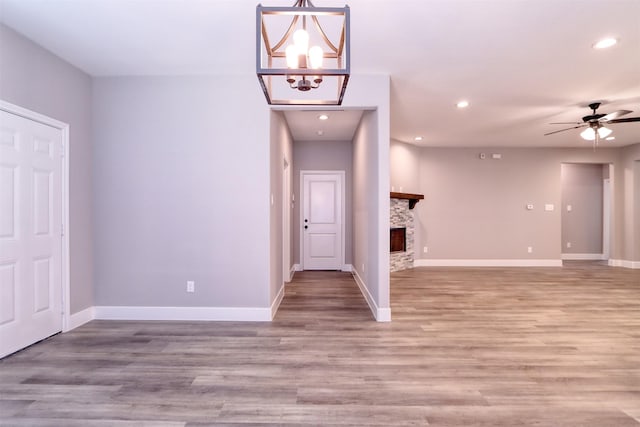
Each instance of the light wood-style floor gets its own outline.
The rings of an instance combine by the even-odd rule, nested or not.
[[[349,273],[303,272],[286,288],[286,296],[273,323],[149,322],[93,321],[67,334],[58,335],[0,361],[0,425],[67,426],[348,425],[355,426],[429,425],[434,426],[640,426],[640,270],[617,269],[590,263],[571,263],[562,268],[420,268],[392,274],[392,323],[376,323]]]

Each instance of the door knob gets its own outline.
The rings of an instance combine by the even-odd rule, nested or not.
[[[308,226],[306,225],[303,227],[306,229],[308,229]]]

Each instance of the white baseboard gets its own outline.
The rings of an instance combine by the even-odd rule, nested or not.
[[[285,293],[285,285],[283,284],[280,289],[274,301],[271,306],[271,316],[270,320],[273,320],[282,301],[284,297]]]
[[[299,271],[296,269],[296,265],[293,265],[290,270],[289,273],[289,277],[287,278],[285,278],[285,282],[288,283],[292,281],[294,277],[296,271]]]
[[[301,264],[295,264],[292,266],[291,273],[291,277],[292,279],[294,273],[299,271],[303,271]],[[341,269],[340,271],[347,272],[352,272],[354,267],[350,264],[344,264]]]
[[[640,269],[640,262],[636,261],[620,260],[611,259],[607,262],[609,266],[617,267],[621,267],[633,269]]]
[[[464,259],[418,259],[414,261],[414,267],[562,267],[562,260],[550,259]]]
[[[600,253],[564,253],[560,255],[562,260],[606,260],[605,255]]]
[[[272,321],[272,307],[151,307],[129,306],[95,306],[95,319],[110,320],[165,320],[169,321],[173,320],[194,321]]]
[[[63,332],[67,332],[72,330],[87,323],[95,318],[95,312],[94,307],[89,307],[85,309],[73,314],[69,315],[69,322],[67,326]]]
[[[391,312],[390,308],[379,308],[371,295],[365,285],[364,282],[355,269],[352,272],[353,276],[367,303],[375,318],[379,322],[391,322]]]

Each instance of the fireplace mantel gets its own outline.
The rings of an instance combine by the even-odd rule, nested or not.
[[[423,200],[424,199],[424,195],[420,194],[404,193],[398,192],[390,192],[390,198],[403,199],[408,199],[409,201],[409,209],[413,209],[416,204],[419,200]]]

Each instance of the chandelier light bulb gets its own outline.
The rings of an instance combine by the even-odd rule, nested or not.
[[[311,66],[311,68],[316,69],[318,69],[322,67],[323,61],[323,51],[321,47],[317,46],[314,46],[310,48],[309,53],[309,58]]]
[[[294,32],[293,37],[294,44],[296,48],[299,55],[306,55],[308,51],[309,39],[309,35],[306,30],[302,29],[298,29],[298,30]]]
[[[298,53],[297,49],[295,45],[288,45],[285,51],[287,67],[292,68],[298,68]]]

